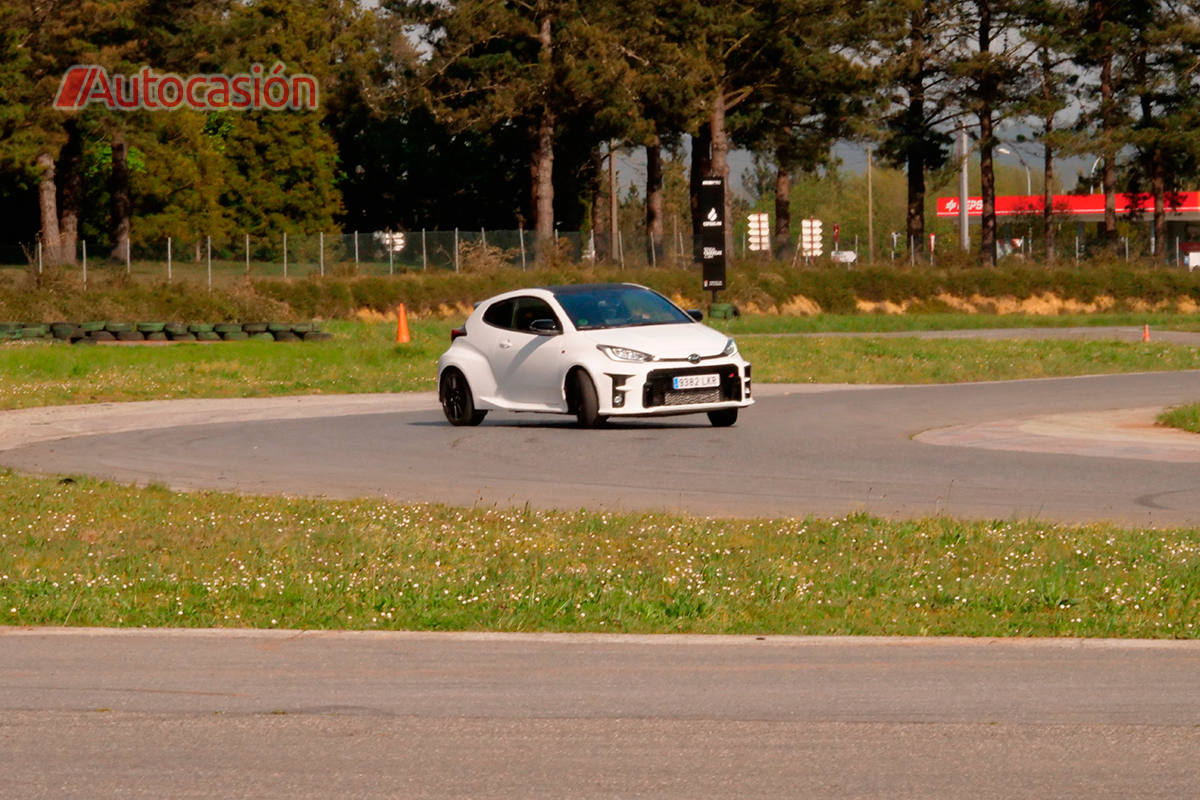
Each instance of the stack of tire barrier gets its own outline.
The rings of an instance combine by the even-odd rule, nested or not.
[[[28,323],[0,322],[0,341],[64,341],[80,344],[93,344],[109,342],[208,342],[254,340],[287,342],[306,341],[324,341],[332,338],[331,334],[320,331],[315,323],[190,323],[88,321],[81,323],[58,322],[50,323]]]

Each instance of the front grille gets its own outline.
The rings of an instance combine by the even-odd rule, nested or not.
[[[670,406],[722,402],[721,388],[715,387],[712,388],[676,391],[672,390],[665,392],[663,396],[662,405]]]
[[[668,369],[652,371],[647,377],[643,393],[643,408],[714,403],[742,400],[742,387],[736,366],[728,366],[716,367],[699,367],[683,369]],[[672,386],[673,378],[679,376],[705,374],[720,374],[720,385],[716,387],[684,390],[674,390]]]

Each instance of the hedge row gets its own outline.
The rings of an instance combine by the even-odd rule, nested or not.
[[[236,341],[249,339],[286,342],[327,340],[331,334],[320,331],[314,323],[190,323],[90,321],[79,323],[64,322],[35,323],[0,322],[0,340],[57,340],[82,344],[119,341],[124,342],[157,341],[195,342]]]
[[[205,285],[185,282],[136,284],[116,274],[108,278],[100,269],[85,291],[66,281],[0,287],[0,319],[213,319],[232,322],[249,319],[299,320],[349,318],[365,309],[390,314],[403,302],[410,313],[463,316],[475,302],[506,290],[528,286],[627,280],[648,285],[691,306],[706,305],[710,298],[701,288],[698,268],[622,270],[568,268],[537,270],[507,269],[473,273],[411,272],[395,276],[242,280],[228,288],[208,291]],[[942,311],[957,307],[946,298],[1031,298],[1047,295],[1088,305],[1099,300],[1110,310],[1140,310],[1146,304],[1200,303],[1200,272],[1119,264],[1073,266],[1053,269],[1025,266],[984,269],[912,267],[802,268],[775,261],[731,266],[721,301],[767,310],[801,306],[833,313],[855,313],[866,303],[896,303],[911,311]]]

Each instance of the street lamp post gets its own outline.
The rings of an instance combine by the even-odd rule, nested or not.
[[[1032,196],[1031,172],[1028,164],[1024,161],[1023,156],[1019,153],[1002,146],[996,148],[997,152],[1007,155],[1012,155],[1016,157],[1024,168],[1026,172],[1027,182],[1027,195]]]
[[[996,148],[997,152],[1007,155],[1011,155],[1016,157],[1024,168],[1026,173],[1027,183],[1027,197],[1032,196],[1032,189],[1031,172],[1029,167],[1020,153],[1002,146]],[[1027,236],[1026,240],[1029,254],[1032,255],[1032,226],[1030,225],[1027,232]]]

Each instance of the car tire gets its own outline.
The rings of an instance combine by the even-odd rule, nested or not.
[[[446,419],[454,426],[474,426],[480,424],[488,412],[475,409],[472,392],[464,374],[456,368],[448,368],[443,374],[440,382],[439,396]]]
[[[735,424],[738,417],[738,407],[725,409],[715,410],[707,412],[710,423],[715,427],[728,427]]]
[[[599,413],[599,405],[597,392],[593,381],[584,370],[578,368],[573,375],[574,399],[574,410],[579,427],[594,428],[603,424],[605,420]]]

